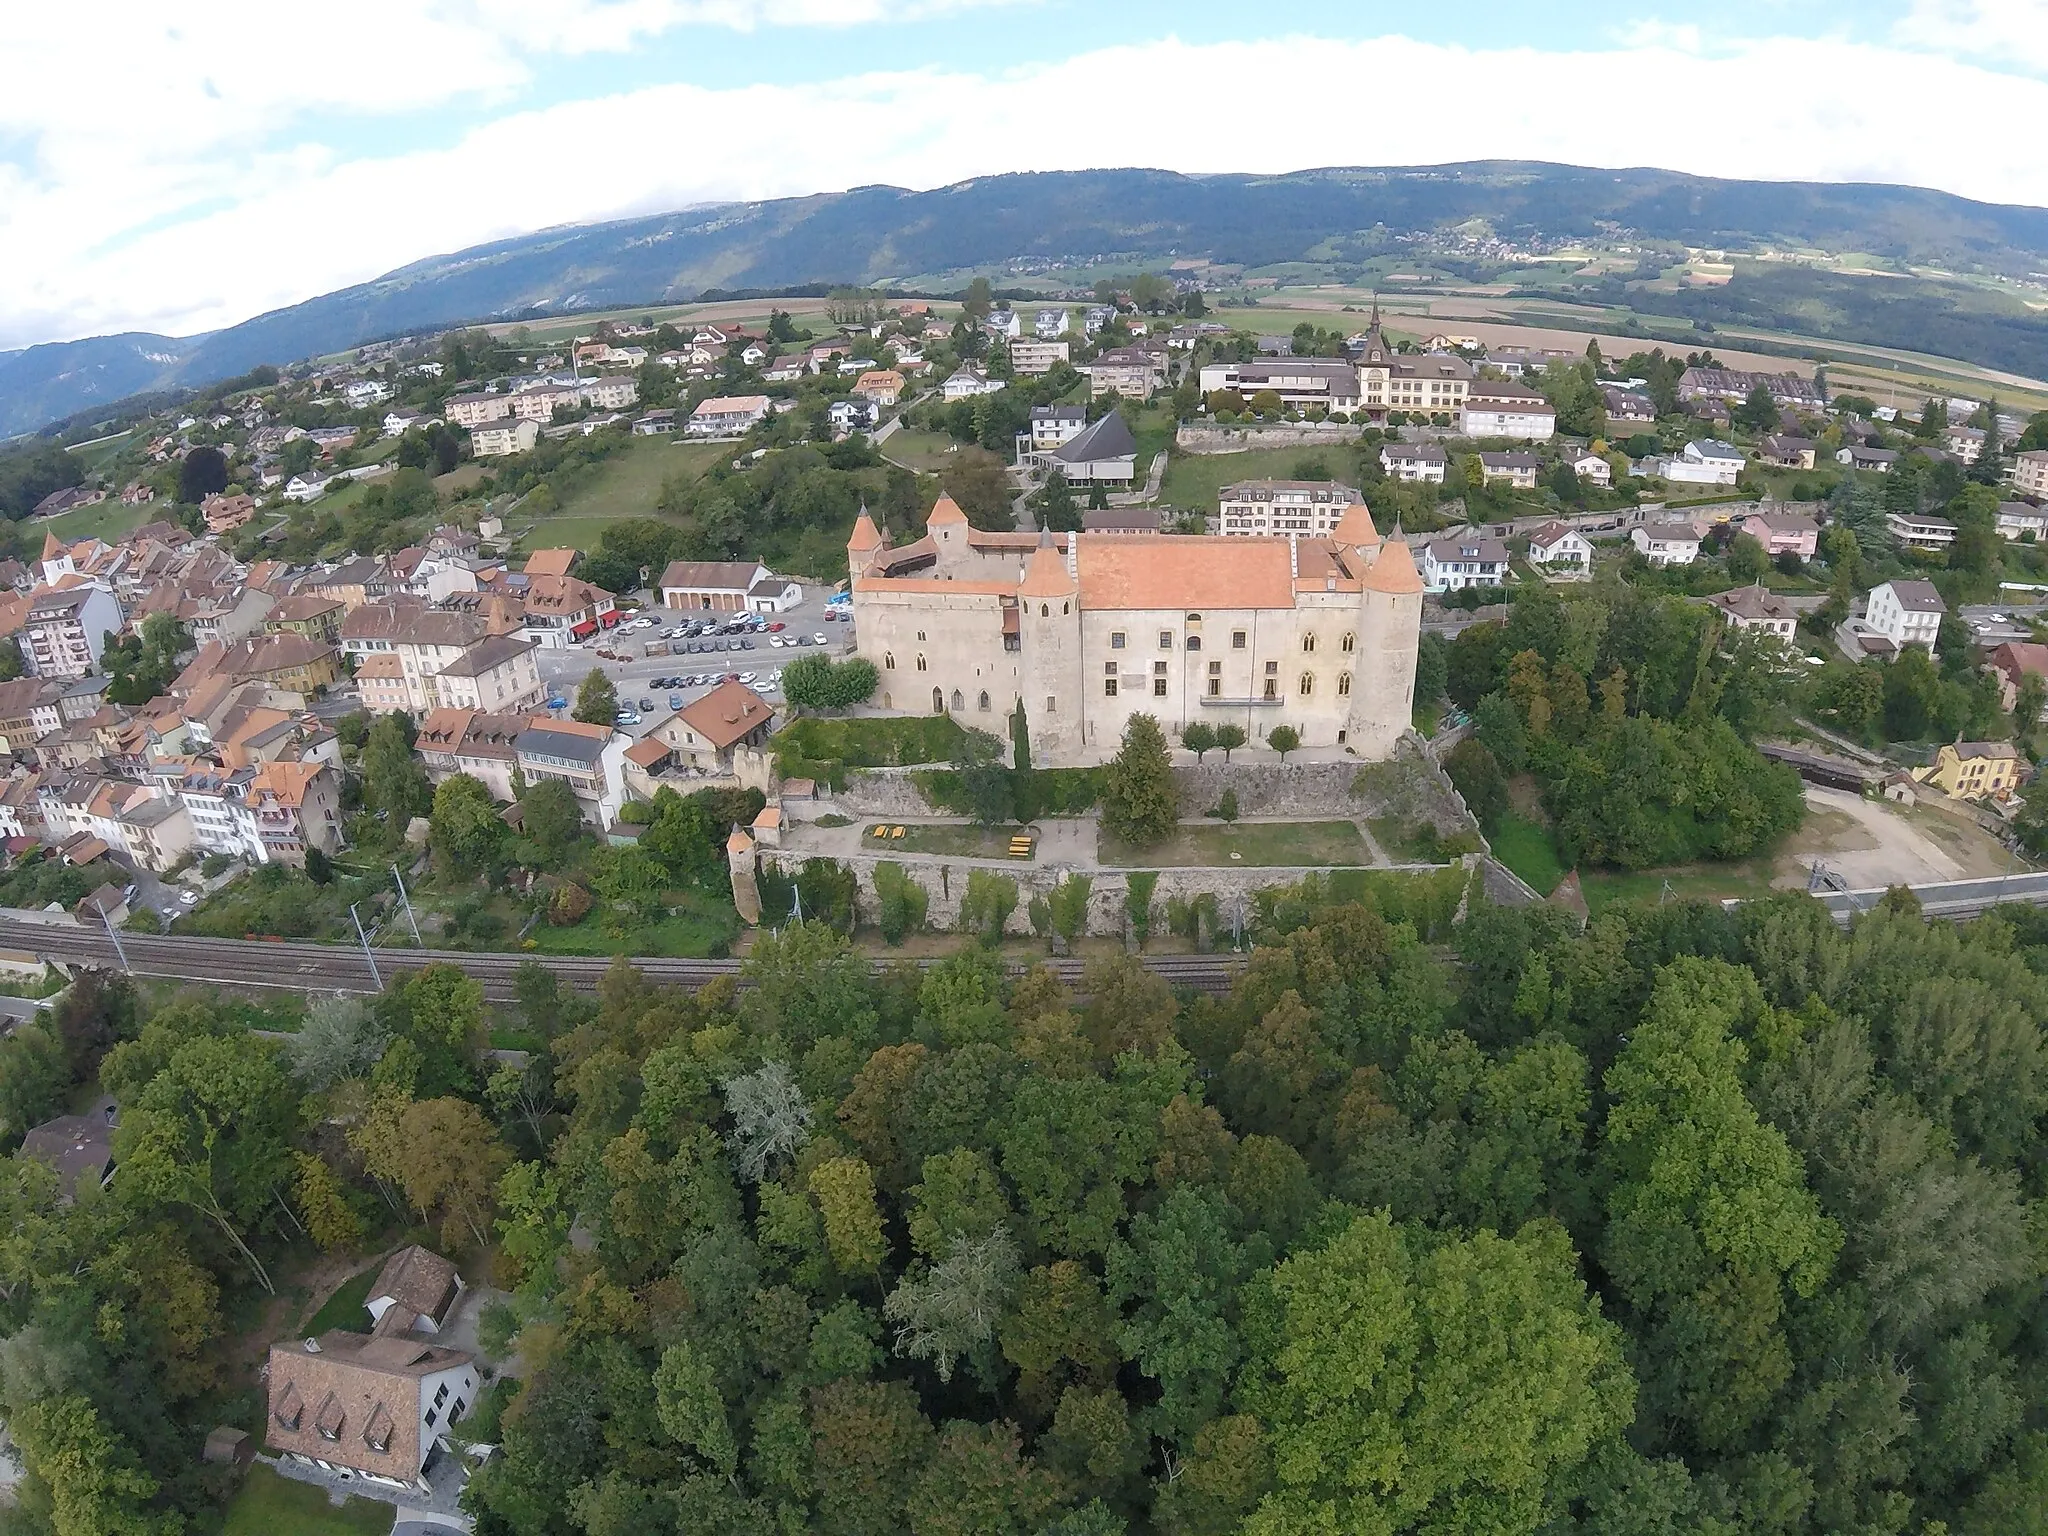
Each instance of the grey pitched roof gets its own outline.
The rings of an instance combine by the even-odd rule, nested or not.
[[[1136,446],[1134,437],[1119,411],[1111,411],[1054,451],[1053,457],[1065,463],[1082,463],[1135,456]]]

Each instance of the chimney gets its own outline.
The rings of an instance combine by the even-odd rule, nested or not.
[[[1299,579],[1298,536],[1291,531],[1288,537],[1290,561],[1290,576],[1295,579]]]

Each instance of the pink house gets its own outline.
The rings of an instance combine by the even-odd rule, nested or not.
[[[1818,525],[1811,519],[1803,516],[1779,513],[1754,513],[1742,519],[1738,530],[1757,539],[1768,555],[1775,557],[1789,552],[1803,559],[1813,559],[1817,551]]]

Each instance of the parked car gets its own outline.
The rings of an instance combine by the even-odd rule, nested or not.
[[[680,710],[683,706],[684,701],[682,695],[678,693],[671,693],[666,700],[668,708],[672,711]]]
[[[656,706],[652,698],[642,698],[639,703],[639,708],[644,712],[652,712]]]
[[[559,695],[549,697],[546,701],[546,707],[551,710],[562,709],[569,707],[568,699]]]
[[[738,674],[737,680],[745,684],[750,685],[756,681],[757,676],[756,672],[748,671]]]
[[[799,635],[796,639],[795,644],[799,646],[809,646],[815,643],[811,637]]]
[[[621,710],[615,716],[615,726],[630,726],[640,724],[640,715],[630,710]]]
[[[828,637],[823,633],[817,633],[812,636],[812,643],[822,646],[828,644]]]
[[[767,627],[772,632],[780,632],[784,630],[786,626],[782,621],[776,621],[770,623]]]

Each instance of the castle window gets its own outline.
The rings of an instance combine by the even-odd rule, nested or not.
[[[1167,663],[1163,661],[1154,662],[1152,670],[1155,676],[1164,677],[1167,672]]]
[[[1314,674],[1304,673],[1299,679],[1298,694],[1302,697],[1309,697],[1313,695],[1314,689]]]
[[[1153,696],[1162,698],[1167,696],[1168,688],[1168,681],[1164,676],[1153,678]]]
[[[1160,630],[1159,635],[1159,648],[1163,650],[1169,650],[1173,648],[1173,633],[1169,630]]]
[[[923,671],[928,670],[926,657],[921,653],[916,658],[916,670]]]
[[[1342,637],[1340,644],[1341,650],[1346,653],[1352,653],[1355,649],[1355,634],[1347,632]]]
[[[951,705],[953,709],[958,710],[964,707],[964,698],[960,690],[955,689],[951,696]]]
[[[1207,681],[1207,695],[1212,698],[1221,697],[1221,678],[1211,676]]]
[[[1045,712],[1049,715],[1056,713],[1056,700],[1055,696],[1046,696]]]
[[[1066,601],[1063,601],[1062,608],[1063,615],[1066,615],[1070,613],[1070,603]]]
[[[944,697],[941,689],[935,686],[932,691],[932,708],[935,713],[944,713]]]
[[[991,706],[990,694],[984,690],[979,693],[978,700],[978,710],[985,712],[989,710]]]
[[[922,631],[917,631],[917,637],[918,641],[925,642],[927,638],[926,632]]]
[[[1118,697],[1119,679],[1114,675],[1105,676],[1104,685],[1104,696],[1109,697]]]
[[[1115,631],[1110,634],[1110,645],[1112,650],[1120,650],[1126,648],[1127,636],[1125,631]]]
[[[893,670],[896,666],[893,656],[893,652],[885,652],[885,669]]]
[[[1269,660],[1265,664],[1265,675],[1270,678],[1278,676],[1278,662]]]
[[[1041,603],[1041,618],[1049,617],[1049,603]]]
[[[1264,679],[1263,699],[1268,702],[1277,700],[1277,679],[1270,676]]]
[[[1340,697],[1349,695],[1351,691],[1351,675],[1347,673],[1340,673],[1337,682],[1337,692]]]
[[[1247,644],[1247,632],[1243,630],[1235,630],[1232,635],[1232,649],[1245,649]]]
[[[1201,614],[1191,612],[1186,615],[1186,622],[1191,623],[1201,623]]]
[[[1313,653],[1316,648],[1316,637],[1312,632],[1303,636],[1302,641],[1302,649],[1304,653]]]
[[[1220,677],[1222,669],[1221,661],[1209,661],[1207,671],[1210,677]]]
[[[1190,652],[1197,652],[1201,650],[1201,636],[1190,634],[1185,640],[1185,649]]]

